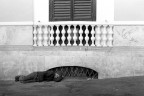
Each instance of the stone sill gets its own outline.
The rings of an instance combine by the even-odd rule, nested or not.
[[[40,47],[36,47],[24,45],[10,45],[12,46],[8,45],[8,46],[6,45],[2,46],[4,45],[0,45],[0,51],[109,51],[107,52],[112,51],[144,51],[144,46],[123,46],[107,47],[96,47],[86,46],[88,47],[83,46],[79,47],[81,46],[66,46],[62,47],[60,46],[56,46]]]

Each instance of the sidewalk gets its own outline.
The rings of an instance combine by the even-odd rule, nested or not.
[[[144,77],[140,76],[138,77],[131,77],[125,78],[111,79],[95,80],[77,79],[66,79],[61,82],[58,83],[54,82],[48,82],[36,83],[22,84],[17,82],[11,81],[0,81],[0,96],[144,96]]]

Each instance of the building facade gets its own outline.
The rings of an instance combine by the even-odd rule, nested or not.
[[[39,1],[41,0],[36,0],[32,2],[33,6],[32,20],[25,21],[18,21],[13,22],[3,21],[0,24],[0,80],[9,80],[14,79],[14,76],[22,74],[26,74],[30,73],[34,71],[41,71],[57,67],[66,66],[80,66],[92,69],[98,72],[98,79],[110,78],[114,78],[130,76],[139,76],[144,75],[144,66],[143,62],[144,62],[143,56],[144,40],[143,41],[144,33],[143,18],[139,18],[144,15],[136,11],[142,8],[137,6],[143,6],[135,3],[135,10],[133,14],[137,14],[135,20],[131,12],[131,17],[125,20],[129,14],[122,18],[122,17],[117,17],[118,12],[121,12],[121,16],[122,16],[126,13],[119,11],[115,5],[120,4],[124,4],[125,0],[120,2],[117,0],[47,0]],[[132,9],[126,7],[127,13]],[[132,4],[129,1],[129,4],[134,5],[135,0],[133,0]],[[139,0],[140,4],[143,4],[141,0]],[[25,9],[24,8],[24,12],[29,10]],[[3,16],[1,20],[5,17]],[[19,14],[15,14],[16,16]]]

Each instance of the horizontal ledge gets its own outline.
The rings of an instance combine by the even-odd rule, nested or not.
[[[111,47],[94,47],[88,46],[90,47],[86,46],[46,46],[48,47],[44,46],[40,47],[36,47],[28,45],[0,45],[0,51],[83,51],[98,50],[102,50],[111,49]]]
[[[9,25],[33,25],[35,23],[31,22],[0,22],[0,27],[2,25],[6,25],[4,26]]]
[[[79,25],[77,24],[86,25],[130,25],[135,26],[136,25],[141,26],[139,25],[144,25],[144,21],[118,21],[114,22],[116,21],[112,22],[100,22],[90,21],[92,22],[88,21],[58,21],[56,22],[37,22],[33,24],[36,25],[62,25],[60,24],[69,25]]]
[[[135,51],[140,52],[142,51],[143,52],[144,50],[144,46],[123,46],[107,47],[98,47],[86,46],[88,47],[84,46],[79,47],[81,46],[70,46],[66,47],[68,46],[63,47],[59,46],[55,46],[41,47],[35,47],[28,45],[7,45],[9,46],[5,45],[0,45],[0,51],[102,51],[107,52],[111,52],[115,51],[113,52],[126,51],[124,52]]]
[[[93,22],[87,21],[58,21],[56,22],[35,22],[37,23],[31,22],[0,22],[0,27],[2,25],[6,25],[4,26],[9,25],[59,25],[63,24],[68,25],[75,25],[73,24],[78,25],[79,24],[84,25],[118,25],[122,26],[126,25],[137,26],[143,26],[144,25],[144,21],[132,21],[124,22],[126,21],[122,22],[124,21],[110,22],[99,22],[91,21]]]
[[[90,47],[86,46],[66,46],[62,47],[56,46],[50,46],[48,47],[34,47],[34,50],[37,51],[45,51],[43,50],[48,51],[86,51],[99,50],[108,50],[112,48],[110,47],[96,47],[88,46]]]
[[[0,45],[0,51],[32,51],[33,50],[33,46],[27,45]]]

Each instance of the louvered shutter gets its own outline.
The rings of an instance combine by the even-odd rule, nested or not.
[[[72,12],[71,5],[72,4],[72,0],[50,0],[50,9],[49,7],[50,11],[50,21],[72,21],[72,14],[71,16]]]
[[[73,5],[74,3],[73,7],[74,5],[73,12],[73,20],[75,21],[79,20],[77,21],[95,21],[96,19],[96,14],[95,16],[96,10],[95,11],[96,6],[95,8],[96,3],[95,5],[95,0],[74,0]]]
[[[96,0],[50,0],[50,4],[49,9],[50,9],[50,13],[49,18],[50,16],[50,21],[95,21],[96,19]]]

